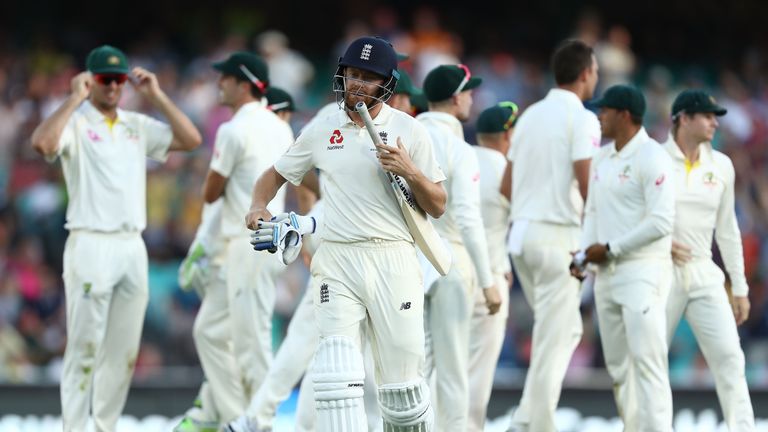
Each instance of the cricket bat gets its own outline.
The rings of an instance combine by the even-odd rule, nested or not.
[[[444,244],[425,212],[417,204],[405,180],[394,174],[386,172],[391,188],[394,193],[408,229],[417,245],[423,254],[440,274],[444,276],[449,272],[451,265],[451,254]],[[355,107],[365,123],[367,131],[375,144],[384,145],[382,140],[373,123],[365,103],[361,101],[357,103]]]

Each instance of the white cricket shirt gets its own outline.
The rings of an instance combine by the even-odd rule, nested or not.
[[[493,286],[493,277],[491,271],[488,247],[485,236],[480,205],[480,171],[477,157],[469,144],[464,141],[462,125],[457,118],[449,114],[440,112],[425,112],[416,117],[427,129],[434,144],[436,158],[447,178],[445,185],[447,196],[446,212],[442,217],[434,221],[434,225],[440,236],[451,242],[462,244],[467,250],[475,266],[481,289]]]
[[[221,125],[217,131],[215,147],[210,166],[212,170],[227,178],[223,199],[222,222],[222,235],[226,237],[245,235],[249,234],[245,224],[245,217],[250,207],[253,188],[258,178],[284,154],[293,141],[293,133],[289,126],[272,112],[266,109],[263,101],[246,103],[235,114],[231,120]],[[268,210],[274,215],[284,212],[284,202],[285,188],[282,188],[268,206]]]
[[[512,219],[533,221],[575,226],[581,226],[581,209],[583,202],[579,196],[578,203],[571,201],[574,193],[578,194],[578,187],[573,170],[573,162],[591,158],[599,147],[601,136],[599,123],[595,115],[584,107],[582,101],[572,92],[556,88],[551,90],[544,99],[532,105],[522,113],[515,127],[511,148],[507,156],[513,163]]]
[[[376,156],[376,149],[367,131],[354,123],[345,112],[340,110],[337,114],[317,120],[301,134],[287,152],[275,164],[276,171],[293,184],[298,185],[307,171],[318,167],[322,180],[320,184],[324,205],[323,240],[337,242],[358,242],[376,239],[413,242],[388,180]],[[434,182],[446,180],[435,158],[431,139],[423,126],[410,116],[384,105],[373,121],[384,141],[389,145],[396,145],[396,139],[400,137],[412,160],[428,179]]]
[[[710,143],[699,144],[699,161],[691,165],[687,162],[684,155],[671,136],[663,145],[673,161],[673,184],[675,189],[676,203],[675,221],[673,239],[691,248],[693,257],[689,270],[690,283],[701,286],[724,284],[724,273],[711,259],[713,233],[732,283],[732,291],[735,296],[747,296],[748,287],[744,273],[744,265],[741,235],[736,219],[734,189],[735,171],[731,161],[726,155],[713,149]]]
[[[496,274],[502,274],[512,271],[506,248],[506,239],[509,226],[510,204],[506,197],[500,193],[500,188],[507,161],[504,155],[499,151],[479,146],[474,146],[480,169],[480,192],[482,216],[489,251],[489,255],[492,271]]]
[[[611,252],[620,260],[646,257],[671,258],[671,235],[674,223],[675,203],[674,189],[672,178],[671,161],[665,150],[642,129],[617,153],[614,142],[602,147],[592,162],[589,192],[585,210],[585,218],[581,245],[585,248],[594,243],[609,243]]]
[[[143,114],[117,109],[117,120],[113,123],[92,105],[90,101],[85,101],[72,115],[62,133],[56,155],[50,161],[60,157],[69,197],[65,227],[69,230],[81,229],[105,232],[142,231],[146,225],[146,157],[165,162],[173,136],[170,126]]]

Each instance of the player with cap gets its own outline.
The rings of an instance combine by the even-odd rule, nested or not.
[[[676,193],[675,225],[672,240],[672,256],[674,263],[674,276],[670,295],[667,301],[667,341],[671,341],[681,317],[685,316],[692,329],[715,379],[717,393],[729,431],[755,431],[754,415],[745,375],[745,360],[736,328],[748,318],[750,306],[745,275],[741,236],[735,213],[734,194],[735,172],[731,160],[724,154],[713,149],[711,143],[718,126],[717,117],[725,115],[727,111],[703,90],[685,90],[677,96],[672,106],[673,128],[664,147],[671,157],[674,168],[671,181]],[[733,295],[731,304],[724,288],[725,278],[723,272],[712,260],[712,238],[716,241],[729,276]]]
[[[512,281],[511,267],[505,241],[508,232],[510,208],[509,200],[499,192],[507,162],[506,157],[510,147],[512,134],[519,114],[518,106],[512,102],[504,101],[483,111],[478,118],[476,126],[476,137],[478,145],[473,147],[478,160],[480,176],[480,203],[492,274],[495,285],[499,290],[501,302],[498,314],[489,315],[485,296],[479,290],[475,290],[470,329],[469,348],[469,421],[467,430],[471,432],[483,432],[486,419],[487,407],[491,395],[494,374],[504,339],[509,307],[509,287]]]
[[[267,104],[266,108],[276,114],[280,119],[289,124],[293,114],[296,110],[294,101],[290,94],[281,88],[273,87],[269,87],[266,94]]]
[[[429,336],[431,359],[428,365],[428,373],[435,375],[433,393],[436,409],[436,430],[466,432],[469,407],[468,369],[470,324],[475,292],[481,287],[487,303],[485,313],[498,313],[501,298],[492,276],[480,206],[479,169],[476,155],[465,141],[461,122],[468,119],[472,103],[472,92],[483,80],[472,75],[467,65],[439,65],[427,74],[424,83],[424,92],[429,101],[429,111],[416,117],[428,129],[434,144],[437,160],[447,178],[445,183],[448,199],[445,215],[435,222],[435,228],[442,238],[449,243],[452,256],[451,271],[441,278],[428,264],[424,267],[426,330]]]
[[[414,86],[410,77],[405,70],[399,69],[400,78],[394,91],[394,94],[387,104],[393,108],[402,111],[411,115],[415,115],[415,109],[411,101],[412,97],[420,92],[420,90]]]
[[[383,170],[401,176],[408,184],[418,205],[435,218],[444,212],[446,195],[441,183],[445,178],[436,161],[428,132],[411,117],[386,105],[397,83],[397,58],[390,43],[380,38],[362,37],[352,42],[340,59],[333,85],[342,110],[307,127],[289,150],[258,181],[254,189],[251,210],[245,219],[249,228],[257,229],[273,216],[265,207],[286,180],[297,185],[312,168],[319,168],[325,210],[321,235],[323,242],[313,258],[311,272],[318,285],[315,289],[315,316],[321,334],[313,366],[313,375],[318,431],[357,432],[366,429],[366,416],[363,407],[363,359],[360,346],[361,325],[370,328],[370,341],[373,345],[379,401],[385,431],[431,431],[432,415],[428,388],[423,378],[424,346],[421,276],[413,240]],[[380,134],[389,145],[375,145],[363,128],[365,123],[353,107],[359,102],[365,102]],[[308,232],[304,218],[293,218],[291,225],[301,233]]]
[[[591,99],[597,82],[598,65],[591,47],[579,40],[567,40],[558,47],[552,58],[552,67],[557,87],[550,90],[544,99],[532,105],[519,117],[508,156],[511,162],[504,177],[511,178],[511,216],[513,224],[508,247],[527,302],[534,311],[531,357],[522,398],[511,422],[518,429],[536,431],[555,431],[554,416],[568,364],[582,334],[579,283],[570,276],[568,269],[572,252],[578,248],[583,203],[587,194],[590,160],[600,144],[600,127],[595,115],[584,108],[583,101]]]
[[[146,248],[140,235],[146,224],[146,157],[164,162],[170,151],[191,151],[201,144],[201,135],[187,116],[183,114],[161,89],[154,74],[140,66],[130,70],[125,54],[115,47],[104,45],[91,51],[86,60],[86,71],[75,76],[71,83],[72,93],[56,111],[36,128],[31,139],[33,148],[51,162],[60,157],[69,197],[65,227],[70,232],[64,251],[64,279],[67,310],[67,345],[64,357],[61,384],[62,417],[65,431],[84,431],[90,413],[97,431],[113,431],[125,403],[139,347],[141,332],[148,299],[148,264]],[[142,114],[118,109],[124,85],[129,80],[136,90],[167,118],[167,124]]]
[[[665,150],[648,135],[642,125],[646,105],[643,95],[632,86],[618,85],[609,88],[596,104],[600,109],[599,118],[603,135],[614,142],[602,147],[594,159],[581,243],[585,257],[583,263],[574,263],[572,270],[575,276],[583,277],[580,266],[592,263],[597,265],[594,287],[600,334],[606,366],[613,380],[616,403],[626,431],[672,431],[672,400],[668,374],[665,307],[672,274],[671,237],[675,214],[675,201],[671,161]]]
[[[293,134],[289,126],[268,109],[264,96],[270,83],[266,64],[260,56],[246,52],[235,52],[226,59],[212,66],[221,73],[218,82],[220,103],[232,109],[234,114],[231,120],[221,125],[218,130],[210,167],[203,188],[204,200],[210,203],[222,198],[221,234],[224,239],[224,268],[226,291],[208,311],[207,326],[225,328],[222,337],[206,338],[206,345],[197,344],[200,358],[207,379],[214,391],[214,400],[219,404],[220,392],[230,391],[240,402],[219,408],[222,422],[230,421],[243,412],[252,394],[261,384],[271,361],[271,318],[276,295],[275,279],[283,267],[274,257],[267,254],[253,254],[249,243],[250,233],[242,223],[243,215],[248,212],[251,191],[259,175],[267,170],[293,142]],[[268,204],[275,213],[283,212],[284,190]],[[233,370],[242,385],[232,385]]]

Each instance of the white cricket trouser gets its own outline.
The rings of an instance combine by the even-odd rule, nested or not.
[[[248,401],[261,385],[269,369],[272,358],[272,345],[271,324],[276,294],[275,280],[284,267],[273,254],[255,252],[249,242],[249,236],[229,238],[227,244],[227,256],[225,265],[230,317],[234,332],[233,343],[237,364],[243,379],[243,383]]]
[[[424,357],[424,326],[423,305],[424,301],[421,271],[413,244],[406,242],[373,241],[354,243],[338,243],[325,241],[313,258],[312,269],[315,285],[312,289],[314,300],[316,318],[321,338],[336,336],[348,337],[356,341],[361,341],[361,325],[367,324],[367,335],[372,346],[378,386],[419,381],[423,379]]]
[[[513,263],[523,289],[526,300],[533,310],[534,318],[531,359],[520,404],[513,417],[512,424],[522,429],[539,432],[555,432],[554,418],[568,364],[583,332],[580,310],[580,283],[569,273],[569,265],[572,259],[571,252],[578,249],[579,227],[535,222],[530,222],[523,238],[521,254],[513,257]]]
[[[595,278],[595,295],[600,335],[607,369],[613,380],[616,403],[626,431],[649,432],[672,432],[672,397],[668,374],[666,330],[666,300],[671,280],[671,259],[646,258],[629,260],[601,266]]]
[[[755,431],[754,415],[745,374],[745,359],[741,347],[735,319],[724,286],[720,284],[705,286],[696,286],[689,283],[688,273],[695,266],[715,266],[708,258],[705,262],[690,262],[684,266],[674,266],[674,278],[667,304],[667,342],[671,341],[680,320],[683,315],[690,324],[698,343],[715,379],[716,390],[726,423],[730,432]]]
[[[292,389],[303,375],[296,411],[296,432],[311,432],[315,430],[315,412],[311,372],[308,370],[315,352],[319,339],[319,332],[314,317],[313,294],[317,284],[310,278],[305,292],[291,319],[286,335],[273,361],[265,380],[253,397],[247,411],[248,416],[256,419],[259,427],[268,428],[272,427],[278,406],[288,397]],[[367,342],[364,357],[366,369],[365,405],[369,424],[369,432],[381,427],[381,420],[376,399],[376,386],[373,377],[373,359]]]
[[[195,321],[193,329],[193,337],[203,370],[219,416],[218,420],[224,424],[236,418],[244,411],[247,404],[247,398],[243,385],[243,381],[238,369],[232,343],[239,330],[235,328],[230,317],[230,310],[226,282],[223,277],[223,268],[216,266],[211,266],[210,284],[207,288]],[[205,419],[210,421],[215,419]]]
[[[469,405],[468,432],[484,432],[487,410],[487,406],[491,396],[494,376],[504,339],[509,309],[509,283],[506,279],[504,274],[494,274],[494,281],[501,295],[502,302],[499,312],[490,316],[482,289],[476,290],[474,297],[474,306],[471,320],[469,350]]]
[[[451,243],[453,259],[449,273],[435,281],[425,299],[425,320],[429,334],[431,361],[428,365],[427,376],[434,374],[434,385],[432,389],[432,404],[435,411],[435,430],[450,432],[465,432],[467,428],[469,404],[469,383],[468,374],[470,325],[477,282],[473,265],[465,247],[461,244]]]
[[[106,233],[73,229],[67,239],[63,258],[67,316],[67,342],[61,380],[61,392],[63,427],[65,432],[80,432],[85,430],[89,414],[92,414],[96,432],[115,431],[117,421],[125,404],[138,352],[142,328],[148,300],[148,262],[146,248],[139,233]]]

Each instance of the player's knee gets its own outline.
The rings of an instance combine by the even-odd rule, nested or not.
[[[348,336],[329,336],[321,339],[316,352],[312,372],[315,400],[319,407],[325,402],[349,399],[362,399],[365,373],[362,355],[359,346]]]
[[[744,355],[740,349],[733,349],[718,353],[713,360],[711,366],[714,372],[721,371],[725,371],[731,374],[738,374],[743,375],[745,372],[745,360]]]
[[[428,432],[432,430],[433,418],[434,414],[430,404],[430,394],[428,386],[424,380],[420,380],[403,383],[386,384],[379,387],[378,396],[383,420],[387,431],[399,432],[403,431]]]

